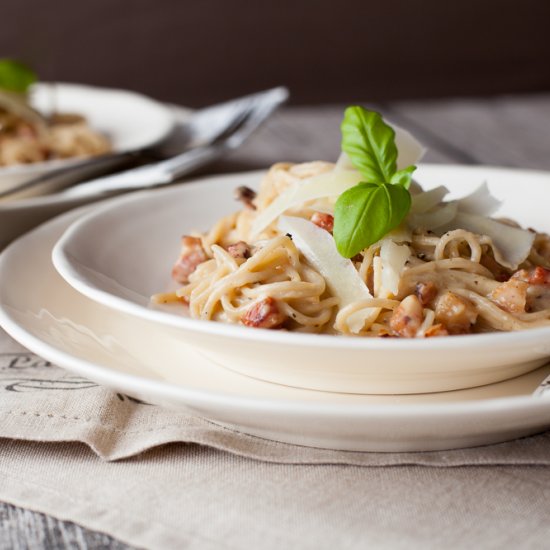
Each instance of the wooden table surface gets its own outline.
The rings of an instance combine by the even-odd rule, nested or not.
[[[385,114],[388,119],[408,129],[429,148],[425,162],[468,164],[479,164],[550,170],[550,95],[499,97],[488,99],[463,99],[369,105]],[[323,106],[319,107],[289,107],[281,110],[244,146],[230,157],[209,170],[217,172],[262,168],[281,160],[297,162],[316,159],[335,160],[339,152],[339,126],[343,111],[343,106]],[[0,549],[57,548],[92,549],[106,548],[121,549],[130,547],[105,535],[85,529],[73,523],[64,521],[0,502]]]

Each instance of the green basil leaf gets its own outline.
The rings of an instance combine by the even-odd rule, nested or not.
[[[403,186],[390,184],[360,183],[341,194],[335,205],[335,216],[333,233],[337,248],[340,254],[347,258],[351,258],[365,248],[376,242],[402,222],[410,209],[411,199],[409,192]]]
[[[416,170],[416,166],[412,165],[399,171],[395,172],[391,178],[390,183],[400,185],[408,189],[410,185],[412,178],[412,173]]]
[[[18,61],[10,59],[0,59],[0,88],[11,92],[20,93],[25,93],[28,89],[37,79],[37,75],[26,65]]]
[[[342,134],[342,149],[349,157],[351,161],[364,177],[367,182],[380,183],[390,182],[391,178],[396,171],[397,149],[395,143],[395,131],[385,123],[379,113],[356,106],[346,108],[341,128]]]

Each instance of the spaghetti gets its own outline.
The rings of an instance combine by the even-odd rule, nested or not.
[[[78,115],[58,114],[47,120],[36,116],[32,119],[23,117],[0,105],[0,166],[10,166],[20,164],[26,164],[56,159],[96,156],[110,152],[112,148],[108,139],[104,136],[90,127],[84,117]]]
[[[274,211],[282,196],[298,196],[309,185],[341,177],[333,164],[322,162],[301,164],[276,164],[267,173],[257,195],[247,189],[238,190],[244,204],[243,210],[220,219],[206,234],[197,233],[183,237],[181,254],[173,269],[173,276],[182,285],[176,292],[154,296],[154,302],[184,302],[192,318],[291,331],[378,337],[431,337],[495,331],[509,331],[550,325],[550,237],[544,233],[525,232],[507,221],[492,221],[512,232],[528,244],[520,260],[503,249],[496,234],[475,232],[477,218],[467,211],[460,214],[460,204],[451,208],[440,200],[431,205],[428,194],[416,189],[412,199],[425,206],[415,211],[415,223],[407,222],[378,242],[366,248],[349,260],[336,256],[331,233],[336,195],[329,193],[300,202],[288,199],[282,212],[273,219],[266,215],[267,209]],[[437,217],[441,218],[436,229],[426,222]],[[453,219],[438,212],[455,211]]]

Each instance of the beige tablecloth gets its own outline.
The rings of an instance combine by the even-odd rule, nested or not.
[[[145,404],[78,377],[35,356],[1,332],[0,351],[0,499],[78,523],[139,546],[155,548],[363,548],[366,543],[393,547],[467,548],[483,542],[485,547],[501,548],[503,544],[542,544],[550,533],[547,517],[550,488],[550,433],[485,447],[439,452],[389,454],[342,452],[296,446],[261,439],[226,429],[203,419]]]

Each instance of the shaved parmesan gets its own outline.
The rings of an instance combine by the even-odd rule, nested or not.
[[[348,155],[343,151],[342,151],[339,156],[336,162],[334,169],[336,171],[343,171],[347,170],[350,171],[357,170],[351,161]]]
[[[382,242],[380,250],[380,257],[382,265],[381,282],[381,291],[382,297],[396,296],[398,293],[400,277],[407,261],[410,256],[410,248],[406,245],[398,245],[391,239],[386,238]]]
[[[410,226],[415,229],[433,230],[452,222],[456,215],[458,210],[458,203],[454,201],[452,202],[444,203],[444,204],[424,213],[418,214],[410,214],[407,220]]]
[[[482,216],[491,216],[500,206],[502,202],[492,195],[486,182],[483,182],[475,191],[458,201],[459,205],[459,211],[467,213]]]
[[[375,297],[382,297],[382,261],[379,256],[375,256],[372,261],[373,275],[373,290]]]
[[[423,147],[421,143],[417,141],[411,133],[399,127],[390,124],[395,131],[395,143],[398,151],[397,168],[399,170],[418,163],[426,153],[426,148]]]
[[[438,205],[449,192],[449,190],[444,186],[439,186],[428,191],[424,191],[417,194],[412,194],[411,199],[411,205],[410,214],[422,214]]]
[[[330,233],[320,228],[311,222],[302,218],[286,216],[281,216],[279,220],[279,229],[284,233],[290,234],[297,248],[314,268],[323,276],[331,293],[339,299],[339,308],[341,309],[355,302],[372,298],[368,289],[350,260],[342,257],[337,250],[334,240]],[[379,314],[380,308],[366,308],[351,315],[349,325],[351,331],[355,333],[359,332],[367,322],[372,323]]]
[[[428,191],[412,195],[411,208],[407,221],[411,228],[416,229],[434,230],[446,226],[455,226],[455,217],[460,212],[480,216],[488,216],[495,212],[502,203],[491,194],[485,181],[472,193],[457,201],[440,203],[449,191],[446,187],[440,186]]]
[[[289,209],[309,201],[332,196],[338,196],[348,189],[361,182],[362,176],[355,168],[346,154],[342,152],[332,172],[324,173],[289,187],[274,200],[266,209],[259,213],[252,225],[251,232],[253,237],[258,235],[282,214]],[[398,152],[397,169],[400,170],[418,162],[425,153],[425,148],[408,132],[394,125],[395,135],[395,142]]]
[[[411,242],[412,236],[411,232],[405,223],[403,223],[388,233],[382,240],[389,239],[396,243]]]
[[[337,196],[361,181],[361,175],[356,171],[348,171],[336,172],[332,171],[311,178],[299,184],[295,184],[289,187],[283,192],[264,210],[257,217],[251,227],[252,236],[256,236],[288,209],[306,202],[330,196]]]
[[[481,235],[486,235],[491,239],[496,260],[502,265],[513,270],[527,258],[534,242],[535,234],[531,232],[499,222],[493,219],[481,216],[459,212],[452,221],[446,226],[445,230],[462,229]]]

